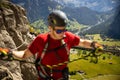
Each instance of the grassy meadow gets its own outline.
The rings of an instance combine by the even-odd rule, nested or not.
[[[68,67],[69,67],[70,72],[72,72],[72,74],[70,76],[70,80],[120,80],[120,57],[118,56],[111,55],[111,56],[107,54],[102,54],[100,57],[99,55],[98,62],[97,64],[93,63],[90,62],[90,57],[88,57],[88,60],[82,59],[69,63]],[[110,46],[115,45],[120,46],[120,41],[116,40],[118,41],[111,40],[107,41],[102,41],[102,40],[99,35],[100,34],[95,34],[97,35],[91,35],[94,36],[94,40],[100,42],[102,44],[108,45]],[[79,54],[75,53],[73,55],[73,52],[70,56],[70,60],[72,60],[82,57],[77,55]]]

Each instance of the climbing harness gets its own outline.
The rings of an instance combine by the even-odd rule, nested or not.
[[[47,50],[47,49],[49,45],[49,35],[47,36],[48,40],[47,38],[47,43],[46,43],[41,55],[42,56],[37,57],[36,62],[35,60],[35,65],[37,69],[38,73],[39,76],[45,79],[52,79],[53,73],[53,71],[56,71],[61,72],[61,70],[55,70],[52,68],[57,67],[64,65],[68,63],[68,61],[65,61],[65,62],[54,65],[47,65],[43,66],[41,63],[41,62],[44,57],[47,51],[48,52],[55,51],[55,54],[58,59],[60,58],[59,55],[57,55],[56,51],[59,50],[59,49],[64,47],[66,49],[67,53],[68,56],[69,52],[69,49],[68,51],[67,45],[64,41],[64,39],[61,40],[61,43],[62,45],[58,47],[51,50]],[[49,73],[47,73],[45,68],[49,68],[50,69],[49,72],[50,70],[50,75],[47,74]],[[38,70],[40,69],[43,71]]]

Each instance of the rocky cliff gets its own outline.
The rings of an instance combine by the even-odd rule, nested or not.
[[[14,4],[10,2],[8,1],[10,0],[0,0],[0,47],[14,49],[18,50],[22,50],[25,49],[28,44],[29,44],[30,40],[27,38],[29,38],[27,34],[28,32],[29,34],[28,28],[29,30],[29,22],[26,16],[26,12],[25,9],[20,6]],[[29,64],[25,63],[22,63],[18,61],[6,61],[0,60],[0,80],[36,80],[37,74],[36,75],[36,70],[34,66],[34,65]],[[30,58],[29,60],[31,60]]]

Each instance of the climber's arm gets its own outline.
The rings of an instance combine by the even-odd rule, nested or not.
[[[29,49],[25,49],[24,51],[12,51],[14,57],[22,59],[24,59],[28,58],[33,55]]]

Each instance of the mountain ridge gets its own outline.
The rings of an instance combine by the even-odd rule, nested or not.
[[[50,10],[58,9],[63,10],[67,15],[68,13],[68,17],[71,19],[73,19],[73,18],[77,20],[80,24],[90,25],[94,25],[99,22],[100,22],[100,21],[99,17],[103,18],[105,21],[106,19],[104,16],[107,14],[104,12],[100,12],[94,11],[86,7],[79,7],[72,9],[69,7],[65,7],[58,3],[53,0],[45,0],[44,2],[41,0],[38,1],[30,0],[28,2],[24,1],[20,2],[20,0],[10,0],[18,4],[23,4],[25,5],[21,5],[27,10],[27,15],[29,20],[31,23],[39,19],[43,19],[45,22],[47,19],[48,14],[52,11]],[[108,15],[111,13],[107,13]],[[100,15],[103,14],[105,15]],[[91,14],[88,14],[89,13]]]
[[[87,7],[95,11],[101,12],[105,12],[109,11],[113,9],[120,4],[118,4],[120,1],[118,0],[53,0],[55,1],[61,4],[61,5],[73,8],[78,7]]]

